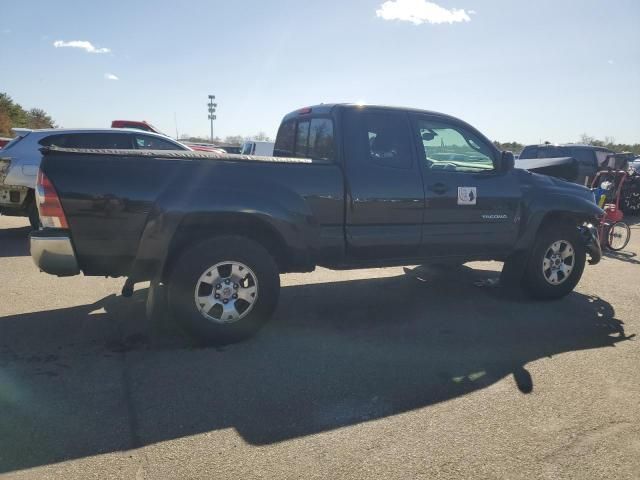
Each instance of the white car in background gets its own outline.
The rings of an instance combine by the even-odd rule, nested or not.
[[[241,154],[244,155],[269,156],[273,156],[274,146],[274,142],[262,141],[246,141],[242,147]]]
[[[28,216],[33,228],[37,228],[39,224],[34,192],[41,158],[40,148],[51,146],[70,148],[120,149],[169,150],[192,151],[189,147],[160,134],[127,129],[54,129],[32,130],[15,128],[14,132],[17,136],[0,150],[0,214],[11,216]]]

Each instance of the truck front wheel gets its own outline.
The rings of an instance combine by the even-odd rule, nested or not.
[[[172,316],[202,344],[226,344],[236,342],[253,335],[271,316],[276,307],[279,294],[280,282],[277,265],[266,249],[257,243],[244,237],[230,236],[221,236],[200,243],[184,251],[175,263],[169,277],[168,296]]]
[[[570,293],[578,283],[583,273],[586,257],[586,251],[578,230],[575,226],[553,223],[543,228],[538,235],[530,255],[523,280],[524,289],[531,297],[541,299],[555,299],[563,297]]]

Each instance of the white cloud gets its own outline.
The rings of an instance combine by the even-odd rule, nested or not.
[[[119,77],[114,74],[110,73],[105,73],[104,76],[104,78],[108,80],[112,80],[116,81],[119,80]]]
[[[87,41],[73,40],[75,41],[67,41],[58,40],[53,43],[54,48],[77,48],[82,49],[89,53],[94,53],[98,54],[105,53],[109,53],[111,50],[108,48],[96,48],[91,42]]]
[[[614,60],[610,59],[607,61],[608,64],[613,65],[615,63]]]
[[[424,0],[390,0],[384,2],[376,12],[377,16],[385,20],[394,20],[407,21],[417,25],[425,23],[435,24],[465,22],[469,22],[471,19],[468,12],[463,9],[448,9],[440,6],[435,3]]]

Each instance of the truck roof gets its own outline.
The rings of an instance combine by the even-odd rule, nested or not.
[[[350,103],[324,103],[301,108],[293,111],[284,116],[282,122],[300,116],[310,114],[323,114],[327,115],[332,113],[335,109],[357,109],[366,110],[370,109],[417,113],[440,117],[443,119],[457,123],[471,128],[476,131],[474,127],[457,117],[440,112],[428,110],[409,107],[374,104]]]
[[[386,110],[391,111],[424,114],[437,117],[450,122],[470,129],[483,138],[491,145],[494,145],[487,137],[470,124],[454,116],[439,112],[409,107],[384,105],[353,103],[330,103],[326,104],[319,104],[298,109],[287,114],[283,117],[282,122],[302,116],[311,114],[330,115],[335,109]]]

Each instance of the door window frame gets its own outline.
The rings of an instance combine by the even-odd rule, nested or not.
[[[476,175],[496,175],[500,173],[500,153],[493,144],[475,129],[451,119],[435,115],[415,113],[410,115],[410,121],[415,154],[421,169],[429,174],[436,173],[446,173]],[[465,133],[470,134],[485,146],[491,153],[491,158],[493,166],[492,170],[472,172],[467,171],[431,169],[425,164],[425,154],[424,145],[419,133],[419,120],[430,122],[439,123],[450,127],[456,130],[460,130]]]
[[[374,167],[378,168],[408,171],[414,169],[415,162],[418,161],[413,146],[412,123],[406,112],[386,109],[367,108],[366,110],[354,112],[350,112],[350,116],[346,121],[351,123],[349,129],[355,129],[356,138],[349,141],[355,142],[355,149],[350,152],[356,156],[355,161],[364,168],[369,168]],[[408,161],[404,164],[400,164],[382,159],[376,160],[371,158],[371,146],[368,138],[366,115],[377,115],[391,117],[397,117],[397,120],[403,123],[402,127],[406,132]]]

